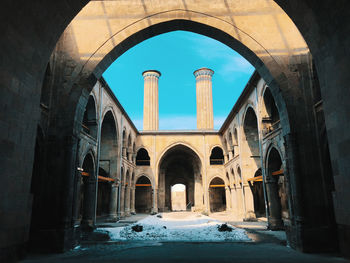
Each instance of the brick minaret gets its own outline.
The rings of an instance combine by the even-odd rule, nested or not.
[[[158,80],[161,75],[160,71],[152,70],[147,70],[142,73],[144,80],[144,105],[143,126],[143,130],[158,130],[159,126],[159,118],[158,95]]]
[[[212,88],[212,76],[215,72],[210,69],[206,68],[202,68],[197,70],[193,73],[196,79],[196,87],[197,109],[197,129],[214,129],[213,115],[213,111]]]

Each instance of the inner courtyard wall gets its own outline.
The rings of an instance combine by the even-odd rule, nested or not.
[[[113,113],[117,132],[117,151],[109,157],[117,162],[116,170],[109,176],[114,180],[112,184],[113,190],[109,201],[111,209],[109,214],[111,218],[123,217],[135,213],[135,183],[138,178],[144,175],[150,179],[152,187],[152,212],[159,212],[159,201],[166,197],[160,186],[160,165],[163,157],[167,151],[178,145],[183,145],[191,149],[198,157],[200,161],[200,173],[201,181],[197,187],[200,191],[195,191],[195,200],[191,211],[210,212],[209,193],[209,183],[215,177],[221,178],[225,183],[226,210],[232,213],[236,218],[245,219],[254,219],[256,215],[254,209],[254,199],[249,181],[259,169],[265,170],[265,156],[272,145],[280,150],[284,155],[283,140],[280,127],[270,132],[263,131],[262,119],[264,114],[263,93],[267,86],[263,79],[255,73],[252,77],[252,81],[246,86],[244,96],[239,104],[234,106],[235,113],[229,115],[220,131],[207,130],[167,131],[138,131],[108,86],[103,79],[98,82],[91,93],[96,102],[97,115],[101,114],[102,118],[109,110]],[[244,131],[244,119],[248,108],[252,108],[256,114],[259,133],[259,156],[253,156]],[[82,131],[79,150],[79,159],[81,164],[87,152],[92,152],[96,159],[98,149],[96,140]],[[217,145],[224,151],[224,163],[219,165],[210,165],[211,150]],[[136,152],[141,148],[146,149],[150,158],[150,166],[136,166]],[[104,89],[100,92],[102,85]]]

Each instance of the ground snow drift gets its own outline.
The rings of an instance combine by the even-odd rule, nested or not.
[[[163,214],[163,218],[160,218],[155,215],[146,217],[134,224],[125,227],[109,228],[99,228],[98,231],[107,231],[111,238],[111,240],[118,241],[136,240],[141,241],[151,240],[162,241],[248,241],[250,240],[243,229],[239,229],[229,225],[233,230],[230,232],[219,232],[217,227],[224,223],[222,222],[200,214],[182,215],[176,215],[176,213]],[[143,225],[143,232],[134,232],[131,227],[135,225]]]

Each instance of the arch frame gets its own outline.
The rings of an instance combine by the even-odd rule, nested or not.
[[[95,169],[96,165],[96,155],[92,146],[90,144],[86,149],[81,155],[79,162],[79,165],[82,169],[83,164],[85,160],[88,155],[92,155],[91,156],[93,163],[94,170],[92,171],[94,171],[93,175],[95,179],[96,177],[96,173]]]
[[[228,181],[226,177],[226,172],[224,176],[217,174],[213,174],[209,176],[208,175],[207,183],[208,181],[207,186],[207,188],[209,188],[211,183],[215,178],[219,178],[220,179],[224,182],[225,186],[225,187],[229,187],[230,186],[230,182]]]
[[[134,179],[135,183],[135,185],[138,180],[139,179],[144,176],[144,177],[148,178],[148,179],[150,182],[152,186],[152,189],[155,189],[156,187],[155,183],[155,179],[154,176],[151,176],[144,172],[143,172],[136,174]]]
[[[259,122],[257,115],[258,117],[257,113],[256,106],[253,105],[255,104],[249,103],[248,102],[244,108],[244,110],[241,118],[241,122],[243,131],[244,131],[245,123],[247,113],[250,108],[252,109],[256,117],[257,121],[257,126],[258,124],[258,120]]]
[[[179,145],[184,146],[188,148],[195,153],[199,160],[200,160],[200,166],[202,171],[203,167],[203,163],[204,165],[203,158],[200,154],[195,148],[194,146],[188,143],[184,142],[176,142],[167,146],[161,153],[157,159],[156,164],[156,174],[158,174],[159,173],[160,165],[161,164],[166,153],[171,149]]]

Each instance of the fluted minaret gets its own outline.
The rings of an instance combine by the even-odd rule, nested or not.
[[[202,68],[195,71],[194,75],[196,79],[196,87],[197,109],[197,129],[214,129],[213,112],[212,88],[212,76],[215,72],[213,70],[206,68]]]
[[[160,71],[154,70],[147,70],[142,73],[144,80],[144,105],[143,126],[143,130],[158,130],[159,126],[159,117],[158,94],[158,80],[161,75]]]

